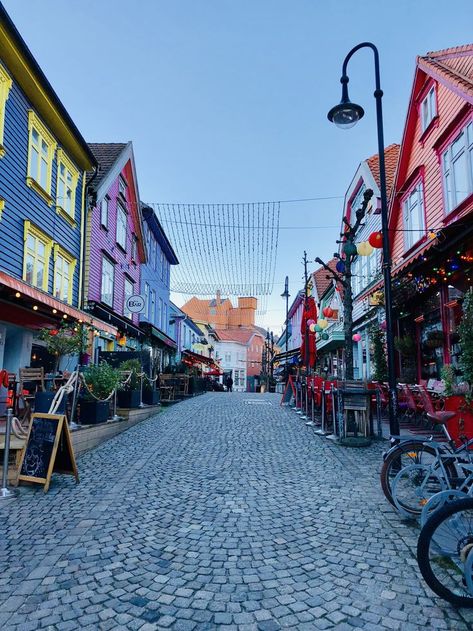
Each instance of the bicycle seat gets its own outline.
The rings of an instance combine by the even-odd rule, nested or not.
[[[427,417],[432,420],[439,424],[446,424],[451,417],[455,416],[456,412],[450,411],[437,411],[433,412],[428,412]]]

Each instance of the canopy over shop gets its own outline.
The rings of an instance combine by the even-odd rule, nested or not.
[[[222,373],[220,367],[212,358],[193,352],[189,350],[182,350],[182,363],[190,367],[194,367],[200,370],[201,374],[205,376],[211,373],[216,374],[217,372],[220,376]]]

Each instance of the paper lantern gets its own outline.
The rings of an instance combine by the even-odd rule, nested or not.
[[[314,321],[311,322],[313,323],[309,325],[309,328],[310,332],[315,333],[316,331],[316,325]]]
[[[330,339],[329,338],[329,337],[328,333],[324,332],[321,335],[321,339],[326,340]]]
[[[314,331],[318,333],[322,332],[323,329],[322,328],[319,324],[316,324],[314,328],[316,330]]]
[[[373,232],[369,237],[368,241],[370,245],[374,248],[382,248],[383,246],[383,239],[382,232],[378,231],[377,232]]]
[[[380,324],[381,331],[382,329],[384,332],[387,328],[387,324],[386,320],[383,320]]]
[[[360,342],[362,338],[360,333],[356,333],[352,336],[352,340],[355,342]]]
[[[51,336],[55,336],[58,335],[59,331],[56,329],[51,329],[53,330],[49,330],[51,331],[49,332]]]
[[[313,319],[309,319],[308,321],[307,319],[307,324],[309,327],[314,324],[315,324],[315,320]]]
[[[325,329],[328,325],[328,323],[326,319],[319,319],[317,322],[318,326],[322,329]]]
[[[336,271],[342,274],[344,273],[346,268],[345,266],[345,262],[341,260],[338,260],[336,264]]]
[[[323,315],[327,318],[331,318],[333,315],[333,309],[330,307],[325,307],[323,310]]]
[[[347,241],[343,246],[343,251],[346,255],[347,256],[355,256],[357,253],[357,246],[350,241]]]
[[[361,256],[369,256],[373,251],[373,246],[370,245],[369,242],[365,241],[360,243],[357,246],[357,253]]]

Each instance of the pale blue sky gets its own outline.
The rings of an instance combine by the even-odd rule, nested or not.
[[[340,98],[339,80],[342,60],[351,47],[364,40],[372,40],[380,49],[386,144],[400,142],[412,82],[416,55],[472,41],[473,0],[335,0],[134,0],[4,0],[4,5],[85,138],[94,142],[134,141],[141,197],[148,202],[229,202],[343,196],[359,162],[377,151],[373,90],[373,65],[369,50],[355,55],[349,66],[351,98],[365,107],[366,117],[351,131],[340,131],[326,121],[326,113]],[[281,231],[275,290],[264,322],[279,332],[284,319],[283,286],[284,276],[289,273],[291,294],[301,287],[301,255],[305,248],[311,260],[318,256],[328,259],[334,251],[342,205],[342,199],[282,206],[281,225],[318,225],[325,229]]]

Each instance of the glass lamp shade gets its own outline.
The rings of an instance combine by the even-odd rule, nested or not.
[[[363,117],[364,111],[362,107],[349,101],[345,101],[340,103],[332,108],[328,113],[327,118],[338,127],[342,129],[350,129]]]

